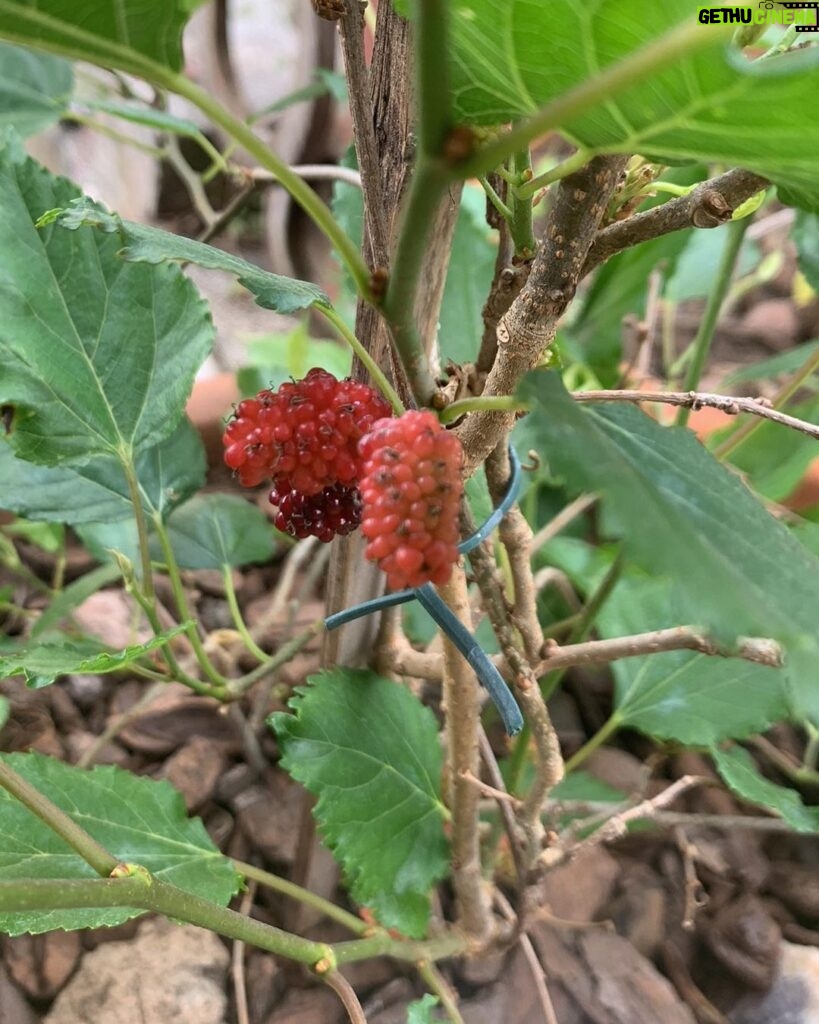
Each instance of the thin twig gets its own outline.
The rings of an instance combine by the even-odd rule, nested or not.
[[[454,645],[445,636],[443,647],[443,693],[446,721],[447,770],[451,788],[453,883],[457,900],[459,921],[467,935],[480,939],[488,939],[491,929],[491,918],[488,895],[481,871],[478,808],[480,793],[465,779],[464,771],[476,777],[479,769],[478,738],[480,723],[481,693],[475,674]],[[467,628],[471,630],[471,617],[465,576],[462,568],[458,565],[448,583],[439,588],[441,598]]]
[[[503,802],[509,803],[517,807],[521,807],[521,801],[504,790],[498,789],[486,783],[468,771],[464,771],[460,775],[477,788],[481,795],[488,798],[492,798],[500,803]]]
[[[288,168],[292,173],[306,180],[318,180],[341,181],[361,189],[362,183],[361,173],[355,169],[333,164],[306,164],[304,165],[293,165]],[[280,179],[272,172],[264,168],[242,168],[242,176],[258,183],[279,183]]]
[[[819,426],[775,410],[767,399],[727,396],[703,392],[660,392],[628,390],[574,392],[573,397],[577,402],[610,402],[615,401],[641,403],[652,402],[687,407],[695,410],[704,407],[714,408],[728,415],[751,414],[791,428],[815,439],[819,439]]]
[[[502,825],[507,837],[518,880],[518,884],[521,891],[525,888],[527,871],[523,858],[523,851],[511,801],[516,800],[507,790],[506,785],[485,731],[482,727],[479,734],[479,745],[484,769],[492,784],[495,804],[499,812]],[[493,851],[497,845],[498,833],[489,846]]]
[[[656,812],[668,806],[684,793],[697,786],[711,784],[713,780],[701,776],[685,775],[669,786],[655,797],[643,801],[611,817],[599,828],[584,839],[570,847],[559,845],[552,846],[541,855],[542,862],[548,867],[553,867],[567,859],[598,845],[609,843],[621,838],[627,833],[629,824],[637,820],[653,818]]]
[[[541,1007],[545,1024],[559,1024],[555,1012],[545,980],[545,973],[532,942],[527,933],[523,931],[518,938],[522,952],[531,972],[535,987]],[[497,890],[495,896],[496,903],[508,921],[514,922],[516,918],[514,910],[501,892]]]
[[[500,540],[508,556],[513,594],[511,619],[520,635],[527,660],[531,663],[539,656],[544,640],[537,607],[537,593],[534,585],[531,563],[534,540],[532,529],[517,505],[513,505],[501,521],[498,532]],[[490,454],[485,466],[488,487],[494,503],[499,504],[509,485],[510,469],[508,445],[504,442]]]
[[[322,981],[336,992],[344,1006],[351,1024],[368,1024],[362,1007],[351,985],[343,975],[335,969],[320,975]]]
[[[553,641],[547,641],[543,659],[537,667],[538,673],[554,669],[585,664],[601,664],[621,659],[674,650],[693,650],[710,656],[737,657],[771,667],[781,667],[783,663],[783,654],[778,644],[772,639],[739,637],[734,648],[723,646],[694,626],[685,625],[627,636],[568,645],[562,648]]]
[[[597,502],[599,496],[595,494],[584,494],[579,496],[564,508],[547,523],[532,537],[531,548],[534,553],[558,535],[576,518]]]
[[[231,955],[231,966],[236,1010],[237,1024],[251,1024],[248,1006],[245,971],[244,958],[246,945],[244,941],[236,939],[233,944]],[[251,881],[241,901],[239,913],[245,916],[249,914],[254,901],[256,889],[256,883]]]
[[[668,233],[692,227],[713,228],[728,221],[736,209],[749,198],[769,185],[768,180],[743,169],[733,169],[723,174],[703,182],[685,196],[677,198],[604,228],[597,236],[585,262],[581,276],[585,277],[594,268],[620,251]]]

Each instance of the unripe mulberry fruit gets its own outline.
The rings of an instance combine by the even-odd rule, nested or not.
[[[314,536],[326,544],[336,536],[346,535],[357,528],[361,520],[361,500],[357,488],[335,484],[310,497],[293,490],[282,492],[275,488],[270,495],[270,502],[279,509],[273,521],[276,528],[298,539]]]
[[[420,586],[428,582],[439,584],[447,582],[458,556],[458,518],[463,485],[461,475],[463,452],[457,436],[443,428],[434,414],[428,411],[410,411],[397,418],[379,420],[359,444],[363,465],[360,487],[362,502],[362,532],[369,541],[365,553],[369,560],[377,562],[387,576],[388,590]]]
[[[237,473],[241,485],[251,487],[271,478],[280,494],[295,490],[308,498],[338,483],[349,488],[356,483],[360,468],[357,446],[359,440],[379,418],[390,415],[390,406],[374,389],[360,382],[349,380],[340,381],[322,369],[313,368],[302,381],[283,384],[277,391],[263,390],[256,397],[239,402],[234,419],[228,424],[223,437],[225,463]]]

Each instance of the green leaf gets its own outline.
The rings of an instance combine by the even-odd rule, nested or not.
[[[315,812],[322,835],[342,865],[355,902],[370,908],[383,925],[396,928],[410,937],[423,937],[429,920],[429,891],[449,870],[443,823],[448,816],[440,797],[441,754],[435,717],[406,689],[371,672],[337,668],[308,679],[309,686],[298,690],[289,704],[296,714],[275,714],[268,719],[279,740],[283,767],[317,797]]]
[[[814,291],[819,292],[819,215],[801,212],[797,214],[792,234],[797,250],[799,267]]]
[[[615,717],[620,725],[634,728],[660,739],[673,739],[684,744],[698,746],[715,744],[726,738],[741,738],[762,731],[787,715],[786,677],[782,670],[760,665],[738,658],[722,658],[689,651],[674,651],[618,660],[612,666],[616,682]],[[677,625],[669,581],[631,576],[620,581],[599,614],[596,623],[602,638],[613,638]]]
[[[0,358],[3,364],[0,401],[18,405],[10,440],[20,456],[40,464],[83,463],[100,454],[127,458],[161,441],[173,431],[179,421],[196,371],[212,346],[213,330],[208,311],[193,287],[177,267],[130,266],[116,257],[117,238],[89,231],[68,232],[52,225],[38,231],[33,222],[46,210],[66,205],[78,195],[76,188],[0,143],[0,249],[4,259],[3,286],[0,290]]]
[[[176,510],[168,521],[168,533],[179,567],[190,569],[220,568],[226,565],[237,566],[267,561],[276,550],[276,536],[272,526],[259,508],[240,497],[226,494],[210,494],[194,497]]]
[[[238,381],[242,394],[250,396],[265,388],[275,388],[292,378],[302,379],[311,367],[323,368],[340,379],[350,374],[352,360],[351,350],[346,346],[330,340],[311,338],[307,324],[299,322],[291,331],[276,334],[257,336],[248,341],[246,351],[248,366],[239,372]]]
[[[699,48],[651,73],[639,75],[631,85],[608,94],[592,111],[563,123],[564,132],[582,145],[603,152],[637,152],[663,163],[694,161],[739,164],[788,188],[790,202],[819,204],[813,160],[819,144],[819,110],[814,100],[819,51],[810,49],[753,63],[721,42],[725,36],[714,26],[713,44],[705,37]],[[488,125],[522,119],[581,83],[676,28],[694,26],[699,0],[647,5],[641,0],[600,0],[582,5],[571,0],[459,0],[451,5],[454,60],[452,71],[456,120]]]
[[[22,136],[27,136],[42,130],[60,119],[66,111],[74,85],[72,68],[68,62],[48,54],[36,53],[23,48],[0,43],[0,127],[10,126]]]
[[[727,750],[715,749],[711,751],[719,774],[733,792],[747,802],[763,807],[779,816],[798,832],[819,832],[819,807],[806,807],[795,790],[775,784],[761,775],[749,753],[743,748],[735,746]]]
[[[133,514],[128,487],[119,461],[111,456],[99,455],[81,466],[39,466],[15,457],[10,445],[0,437],[0,477],[3,481],[0,507],[31,519],[70,524],[121,520]],[[159,444],[145,451],[137,458],[136,467],[142,498],[147,509],[166,517],[169,512],[203,485],[206,470],[204,449],[200,437],[190,422],[185,417],[171,436]]]
[[[161,647],[186,630],[187,623],[159,634],[144,643],[131,645],[120,651],[115,651],[92,639],[71,639],[66,636],[56,634],[21,644],[7,644],[0,648],[0,679],[22,674],[28,687],[36,689],[52,684],[58,676],[79,673],[91,673],[102,674],[116,671]]]
[[[625,551],[642,567],[671,578],[676,621],[705,627],[724,640],[741,635],[771,636],[786,645],[791,706],[795,713],[819,716],[819,696],[813,683],[819,660],[819,639],[813,610],[819,600],[819,561],[755,500],[741,481],[715,461],[688,430],[661,427],[638,409],[617,404],[576,404],[555,375],[538,370],[525,379],[521,395],[533,405],[530,428],[552,470],[562,476],[571,493],[593,491],[601,494],[604,533],[624,538]]]
[[[19,519],[3,528],[7,536],[19,537],[52,555],[61,550],[65,542],[65,532],[62,524],[51,522],[33,522]]]
[[[483,329],[482,307],[486,301],[493,276],[497,250],[496,234],[486,223],[486,200],[483,189],[466,185],[463,191],[453,240],[439,320],[439,346],[443,360],[450,359],[458,363],[474,361],[479,350]]]
[[[819,348],[819,339],[799,345],[777,355],[731,371],[723,380],[722,388],[729,389],[740,383],[767,380],[795,373],[803,367]],[[803,387],[816,387],[816,384],[809,379],[803,383]],[[819,272],[819,264],[816,271]]]
[[[781,502],[793,492],[804,476],[806,469],[818,454],[816,440],[798,432],[784,429],[776,424],[768,421],[759,424],[753,434],[729,455],[731,463],[739,469],[750,486],[760,495],[772,501]],[[814,396],[811,400],[787,407],[788,413],[809,422],[816,422],[819,417],[819,396]]]
[[[7,764],[65,812],[122,863],[139,864],[160,879],[224,907],[238,888],[239,879],[231,864],[215,847],[199,819],[187,819],[183,797],[166,782],[138,777],[113,766],[98,766],[89,772],[34,753],[0,755]],[[0,875],[5,881],[33,879],[80,879],[97,877],[94,872],[64,841],[5,790],[0,790]],[[0,931],[13,935],[117,925],[144,912],[134,908],[109,908],[0,913]]]
[[[165,262],[190,262],[207,269],[223,271],[232,274],[254,297],[258,305],[285,314],[290,314],[317,304],[330,305],[330,301],[324,292],[315,285],[268,272],[247,261],[209,245],[155,228],[121,220],[116,214],[112,214],[90,199],[84,198],[71,203],[70,208],[51,214],[59,225],[72,230],[85,226],[91,226],[100,230],[103,234],[117,235],[120,245],[119,255],[127,261],[154,264]]]
[[[432,1016],[433,1011],[439,1004],[439,999],[431,994],[427,992],[420,1000],[416,1000],[410,1003],[407,1007],[407,1024],[435,1024],[436,1018]]]
[[[80,101],[84,108],[118,117],[129,122],[154,129],[159,132],[168,133],[191,138],[202,138],[202,131],[193,121],[171,114],[166,111],[134,103],[119,102],[108,100],[91,100],[84,98]]]
[[[138,71],[141,56],[179,72],[182,66],[181,37],[185,22],[202,0],[84,0],[80,3],[75,0],[0,0],[0,35],[16,42],[52,50],[105,65]]]

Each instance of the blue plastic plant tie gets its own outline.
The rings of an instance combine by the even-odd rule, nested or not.
[[[443,601],[431,584],[426,584],[415,591],[415,595],[420,603],[446,634],[471,666],[499,713],[507,733],[512,737],[520,732],[524,723],[520,709],[509,687],[478,642]]]
[[[508,449],[510,462],[510,476],[506,492],[502,500],[475,533],[458,544],[459,554],[467,554],[489,537],[499,524],[517,498],[520,490],[522,477],[520,460],[511,444]],[[358,618],[410,601],[416,597],[416,592],[413,588],[385,594],[329,616],[325,619],[325,627],[329,630],[336,629]]]

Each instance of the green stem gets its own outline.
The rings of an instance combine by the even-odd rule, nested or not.
[[[427,160],[423,155],[411,182],[402,221],[402,226],[392,267],[387,292],[383,302],[382,312],[390,327],[395,344],[414,396],[419,405],[427,405],[437,390],[430,368],[424,343],[418,333],[415,320],[415,302],[427,252],[428,237],[439,204],[450,179],[446,166],[439,160]]]
[[[539,190],[575,172],[587,164],[597,154],[596,150],[580,149],[568,158],[549,170],[514,188],[515,194],[521,198],[533,197]]]
[[[367,370],[378,388],[391,406],[395,415],[400,416],[405,410],[403,403],[386,376],[367,350],[333,307],[318,303],[314,307],[336,330],[351,348],[362,364]]]
[[[103,877],[109,876],[119,865],[119,861],[63,811],[34,787],[24,778],[12,769],[6,761],[0,758],[0,785],[60,837],[96,872]],[[22,881],[7,884],[21,887]]]
[[[508,195],[511,211],[511,218],[509,224],[510,235],[514,245],[515,255],[522,259],[529,259],[535,254],[536,244],[533,228],[533,214],[532,193],[524,194],[522,190],[511,188]],[[518,179],[522,181],[531,174],[531,159],[528,147],[513,154],[511,159],[512,169]]]
[[[144,143],[124,133],[118,131],[98,121],[93,117],[74,111],[67,111],[62,116],[61,120],[68,121],[87,127],[92,130],[123,145],[129,146],[150,155],[157,160],[164,160],[165,152],[162,148]]]
[[[610,738],[621,726],[621,718],[618,712],[614,712],[600,730],[595,734],[571,757],[565,762],[565,771],[566,775],[577,768],[586,758]]]
[[[401,228],[382,309],[414,396],[419,405],[428,405],[437,390],[429,365],[425,343],[418,334],[415,317],[415,305],[427,250],[428,239],[438,207],[452,178],[451,169],[443,156],[444,143],[451,128],[451,100],[449,84],[448,0],[416,0],[414,32],[418,146],[418,158],[402,215]]]
[[[479,181],[485,192],[487,197],[497,211],[507,222],[511,222],[512,218],[512,211],[501,198],[485,176],[480,176]]]
[[[260,665],[244,676],[240,678],[228,681],[228,694],[233,698],[239,696],[245,692],[258,681],[273,672],[288,661],[312,639],[320,634],[324,629],[324,618],[314,621],[308,629],[281,646],[272,657],[265,656],[266,660]]]
[[[811,773],[814,777],[816,776],[817,762],[819,759],[819,730],[809,721],[805,724],[808,737],[808,741],[803,756],[803,770]]]
[[[386,932],[372,937],[338,943],[332,947],[339,966],[349,963],[380,956],[388,956],[394,959],[413,962],[426,961],[435,961],[459,955],[468,949],[469,943],[465,936],[459,933],[452,933],[433,939],[417,941],[392,939]]]
[[[712,343],[721,308],[728,293],[746,230],[751,222],[749,218],[729,222],[727,229],[727,237],[715,280],[710,292],[692,347],[692,357],[687,370],[682,390],[693,391],[697,389]],[[683,426],[687,424],[690,412],[690,407],[680,407],[675,420],[676,425]]]
[[[439,413],[439,418],[442,423],[450,423],[466,414],[478,411],[526,411],[526,406],[513,396],[475,396],[454,401]]]
[[[223,569],[223,579],[226,598],[233,622],[244,643],[247,650],[260,662],[268,661],[268,655],[256,644],[245,623],[240,610],[233,582],[231,566],[225,565]]]
[[[420,157],[436,157],[441,154],[445,140],[452,126],[449,69],[451,55],[449,45],[449,0],[416,0],[414,5],[416,14],[414,27],[416,99],[417,105],[417,133]]]
[[[307,889],[281,878],[253,865],[234,859],[232,860],[236,870],[246,877],[253,879],[259,883],[290,898],[315,909],[328,918],[332,919],[357,935],[363,937],[371,931],[371,926],[353,914]]]
[[[130,453],[120,453],[120,461],[127,483],[137,531],[142,573],[141,590],[148,604],[153,606],[154,600],[154,592],[147,520],[144,510],[134,463]]]
[[[418,965],[418,973],[429,989],[439,1000],[444,1011],[452,1024],[465,1024],[459,1010],[451,988],[434,963],[428,962],[423,962]]]
[[[781,387],[772,400],[772,408],[779,410],[784,406],[801,386],[819,367],[819,348],[809,356],[801,368]],[[716,458],[723,459],[729,456],[753,434],[765,421],[756,417],[749,417],[747,421],[715,448],[713,453]]]
[[[166,529],[158,514],[154,519],[154,525],[162,550],[168,576],[180,620],[189,623],[184,632],[190,643],[199,666],[217,692],[211,695],[218,696],[220,692],[224,694],[229,689],[229,681],[214,668],[203,647],[196,623],[193,619],[184,590],[178,566]]]
[[[508,156],[529,146],[532,141],[611,101],[618,93],[640,83],[692,51],[722,44],[730,39],[733,29],[730,25],[701,25],[691,19],[621,60],[610,65],[597,75],[560,96],[529,119],[521,122],[457,166],[458,176],[464,178],[480,175],[503,163]],[[634,140],[630,138],[619,147],[612,147],[606,151],[633,151]]]
[[[0,882],[0,910],[7,912],[59,909],[130,907],[161,913],[175,920],[190,923],[310,966],[322,961],[334,964],[332,946],[304,939],[218,905],[140,871],[125,877],[111,879],[69,880],[16,880],[12,882]]]

